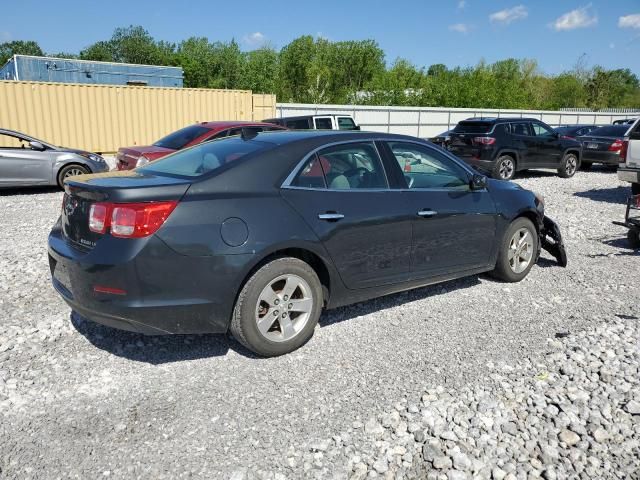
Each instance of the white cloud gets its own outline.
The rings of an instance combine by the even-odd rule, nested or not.
[[[564,31],[593,26],[598,23],[598,19],[597,15],[591,13],[591,8],[592,4],[588,4],[587,6],[576,9],[564,14],[555,20],[551,26],[557,31]]]
[[[248,35],[245,35],[242,39],[244,44],[250,47],[255,47],[262,46],[266,42],[267,38],[263,33],[259,32],[255,32]]]
[[[459,0],[457,6],[458,9],[461,10],[465,9],[466,5],[466,0]]]
[[[462,23],[458,23],[449,26],[449,30],[465,34],[469,32],[471,28],[469,25]]]
[[[519,5],[514,7],[505,9],[494,13],[489,16],[490,21],[493,23],[498,23],[509,24],[515,21],[520,20],[527,18],[528,14],[527,8],[523,5]]]
[[[638,14],[632,14],[624,16],[619,17],[618,26],[621,28],[629,28],[640,29],[640,13]]]

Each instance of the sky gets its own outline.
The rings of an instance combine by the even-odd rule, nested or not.
[[[640,0],[516,0],[512,1],[496,0],[324,0],[320,2],[281,0],[270,2],[253,0],[223,1],[110,0],[106,2],[79,0],[20,1],[0,0],[2,15],[0,22],[0,41],[28,39],[37,41],[46,52],[76,52],[96,41],[109,39],[117,26],[142,25],[158,40],[177,42],[191,36],[205,36],[212,41],[236,39],[245,51],[267,44],[279,49],[298,36],[308,34],[334,40],[375,39],[385,52],[388,63],[401,56],[420,66],[443,63],[450,67],[474,65],[483,59],[489,62],[513,57],[535,59],[544,73],[556,74],[574,67],[583,54],[588,66],[599,65],[608,68],[629,68],[640,77]]]

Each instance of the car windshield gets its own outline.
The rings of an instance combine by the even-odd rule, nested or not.
[[[623,137],[628,129],[629,129],[629,125],[616,125],[614,126],[607,126],[603,127],[590,131],[588,135],[591,136],[614,137]]]
[[[209,131],[211,129],[198,125],[191,125],[170,134],[164,137],[153,144],[153,146],[161,147],[176,150],[183,148],[195,139]]]
[[[273,148],[274,144],[251,140],[244,140],[240,137],[236,136],[203,143],[168,156],[137,169],[157,173],[162,173],[187,177],[198,177],[210,173],[247,155],[256,152]]]

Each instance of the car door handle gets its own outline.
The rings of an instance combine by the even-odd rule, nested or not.
[[[429,209],[425,209],[418,212],[417,215],[422,217],[425,218],[429,218],[434,216],[437,215],[437,212]]]
[[[337,221],[343,219],[345,216],[342,214],[335,212],[327,212],[325,213],[317,215],[320,220],[331,221]]]

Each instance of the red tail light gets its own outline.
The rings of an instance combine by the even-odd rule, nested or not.
[[[626,158],[628,149],[629,141],[625,139],[622,143],[619,153],[620,157],[620,161],[621,163],[626,161]]]
[[[474,137],[473,139],[473,143],[479,145],[493,145],[496,141],[497,140],[493,137]]]
[[[124,203],[111,203],[101,202],[93,204],[90,209],[89,224],[90,230],[96,233],[105,233],[109,227],[112,236],[126,238],[142,238],[153,234],[161,227],[177,205],[178,201],[162,201],[158,202]]]
[[[618,152],[622,149],[623,145],[623,140],[619,139],[617,139],[609,146],[608,150],[611,151]]]

